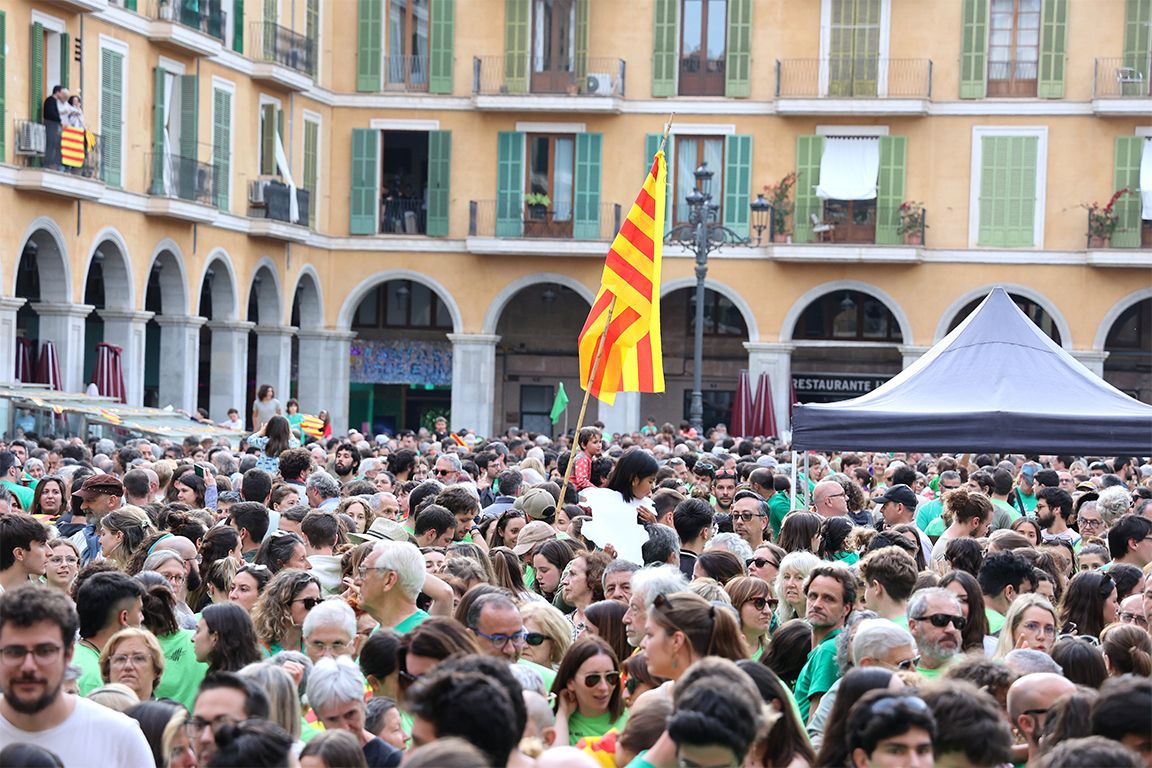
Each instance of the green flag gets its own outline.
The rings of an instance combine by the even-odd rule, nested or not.
[[[564,387],[563,382],[560,382],[556,396],[550,414],[551,422],[555,425],[564,413],[567,407],[569,400]]]

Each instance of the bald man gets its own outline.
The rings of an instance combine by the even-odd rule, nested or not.
[[[812,492],[812,510],[824,518],[828,518],[848,515],[848,510],[846,494],[843,486],[834,481],[823,481],[816,484]]]
[[[1009,689],[1007,699],[1008,711],[1012,725],[1025,737],[1028,747],[1028,759],[1030,763],[1039,753],[1039,739],[1049,710],[1060,696],[1076,691],[1075,684],[1060,674],[1042,672],[1023,675],[1014,682]]]

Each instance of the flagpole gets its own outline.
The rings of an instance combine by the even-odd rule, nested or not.
[[[589,373],[588,382],[582,402],[570,450],[570,455],[561,486],[558,507],[563,507],[567,487],[575,461],[575,455],[579,433],[582,427],[589,398],[600,362],[605,342],[611,323],[617,298],[614,294],[608,308],[604,328],[599,339],[596,353]]]

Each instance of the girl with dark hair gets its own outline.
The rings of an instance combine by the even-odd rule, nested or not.
[[[1075,576],[1068,585],[1059,609],[1058,623],[1062,634],[1074,634],[1099,638],[1104,627],[1116,620],[1119,609],[1115,582],[1108,573],[1099,571],[1083,571]]]
[[[232,603],[209,605],[203,611],[193,638],[196,661],[208,664],[208,674],[219,672],[237,672],[248,664],[260,661],[261,657],[257,636],[251,619],[243,609]]]
[[[279,530],[274,532],[263,541],[254,559],[254,563],[267,566],[273,576],[287,568],[302,570],[308,570],[310,566],[307,557],[307,551],[303,540],[297,533]]]
[[[986,642],[996,640],[988,637],[987,616],[984,609],[983,594],[975,577],[969,572],[962,570],[953,570],[944,575],[939,583],[939,587],[948,589],[958,598],[965,621],[964,628],[961,633],[962,651],[984,651]]]
[[[983,551],[978,541],[970,537],[962,537],[948,540],[944,549],[944,559],[950,569],[963,571],[975,577],[978,573],[983,560]]]
[[[229,556],[242,560],[242,555],[240,537],[238,531],[231,526],[221,525],[209,529],[200,543],[199,552],[201,569],[206,568],[215,561]]]
[[[199,612],[205,605],[229,601],[229,594],[233,586],[235,576],[242,562],[229,556],[212,562],[202,569],[202,578],[200,587],[189,594],[187,602],[190,608],[195,612]]]
[[[279,473],[279,458],[281,453],[286,450],[299,447],[300,443],[292,434],[288,419],[279,415],[273,415],[260,428],[257,432],[247,438],[246,444],[258,449],[256,468],[263,470],[274,476]]]
[[[1053,660],[1062,668],[1064,676],[1076,685],[1098,690],[1109,675],[1108,668],[1100,648],[1076,638],[1070,637],[1057,641],[1052,647],[1050,653]]]
[[[193,508],[205,508],[206,485],[204,479],[192,471],[186,471],[178,476],[173,482],[169,500],[186,504]]]
[[[1134,624],[1111,624],[1102,631],[1100,650],[1103,655],[1108,673],[1112,678],[1127,675],[1146,678],[1152,675],[1152,642],[1147,631]]]
[[[816,538],[819,534],[823,519],[817,514],[805,511],[795,510],[787,514],[782,524],[779,539],[776,543],[787,552],[806,551],[813,552],[816,548]]]
[[[37,483],[32,502],[28,514],[46,516],[55,520],[66,512],[67,485],[62,477],[51,475],[43,478]]]
[[[890,670],[879,667],[865,667],[850,670],[842,679],[834,704],[828,718],[821,748],[815,760],[815,764],[821,766],[843,766],[848,764],[849,752],[847,738],[847,724],[849,712],[865,693],[870,691],[890,688],[899,678]]]
[[[193,631],[180,628],[176,612],[176,600],[168,582],[162,575],[153,571],[143,571],[134,578],[145,587],[143,601],[143,626],[155,635],[165,660],[164,671],[156,690],[155,699],[173,699],[191,710],[200,684],[208,670],[207,665],[196,658]]]
[[[648,668],[646,655],[642,650],[625,658],[621,665],[624,682],[624,702],[629,708],[633,707],[639,696],[648,691],[658,687],[667,681],[667,679],[652,675]]]
[[[252,609],[252,621],[259,639],[271,656],[285,649],[302,651],[302,626],[309,611],[322,601],[320,584],[316,577],[305,571],[292,568],[287,568],[274,575]]]
[[[782,682],[771,670],[756,661],[742,660],[735,664],[750,677],[758,689],[762,699],[779,717],[768,732],[766,736],[762,734],[753,747],[754,762],[761,766],[783,766],[789,768],[808,768],[815,765],[815,754],[791,701],[791,695]]]
[[[693,578],[710,578],[715,580],[719,585],[723,586],[733,579],[745,575],[744,568],[737,556],[725,550],[713,549],[701,553],[696,559],[693,569]]]
[[[485,537],[489,547],[504,547],[511,548],[516,546],[517,538],[527,521],[525,511],[509,508],[503,512],[488,525]]]
[[[846,542],[853,528],[851,520],[845,517],[832,517],[824,520],[821,525],[819,536],[819,545],[817,554],[822,560],[842,562],[850,566],[859,561],[859,554],[848,547]]]
[[[619,493],[626,503],[647,498],[651,492],[659,466],[655,458],[648,452],[638,447],[634,447],[625,451],[617,462],[608,478],[606,487]]]
[[[624,723],[624,708],[621,696],[619,661],[611,647],[601,639],[588,637],[575,642],[565,654],[550,690],[556,698],[553,706],[556,713],[556,743],[574,746],[582,738],[600,736],[614,728],[621,729]]]
[[[233,579],[232,587],[228,595],[229,602],[236,603],[246,612],[251,613],[272,576],[266,565],[247,564],[238,569]]]
[[[767,652],[761,657],[761,662],[778,676],[787,687],[793,688],[813,646],[812,629],[805,619],[798,618],[787,621],[774,631]]]
[[[529,590],[524,582],[523,565],[520,560],[511,549],[498,546],[489,551],[489,557],[495,578],[492,583],[511,592],[519,603],[534,600],[539,600],[539,596]]]
[[[349,731],[341,730],[333,730],[320,733],[305,744],[300,754],[301,764],[311,767],[320,766],[327,768],[368,768],[367,763],[358,738]],[[375,736],[377,731],[369,727],[366,720],[365,728]],[[370,715],[373,708],[374,699],[369,701],[368,708]],[[398,712],[393,701],[391,711]],[[403,745],[397,748],[403,749]]]
[[[675,747],[675,759],[679,765],[742,765],[761,730],[763,704],[755,685],[733,663],[718,659],[707,659],[693,669],[681,688],[674,693],[674,712],[668,720],[667,735]],[[665,745],[658,742],[649,753],[648,758],[653,763],[663,762]]]
[[[618,659],[626,659],[634,650],[628,644],[623,618],[629,606],[618,600],[600,600],[589,605],[585,611],[585,637],[597,637],[606,642],[616,654]]]
[[[648,613],[647,625],[642,647],[647,655],[650,673],[676,681],[694,663],[707,656],[718,656],[735,661],[749,656],[736,617],[725,607],[717,607],[694,593],[679,592],[668,595],[658,595]]]
[[[547,601],[552,602],[560,588],[560,583],[566,568],[575,555],[571,547],[559,540],[549,540],[539,545],[532,556],[532,565],[535,577],[533,589]]]

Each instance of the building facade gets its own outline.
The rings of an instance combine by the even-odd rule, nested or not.
[[[891,377],[947,333],[993,286],[1003,285],[1042,329],[1084,364],[1128,393],[1152,402],[1152,0],[368,0],[0,0],[0,207],[0,384],[16,380],[18,355],[54,341],[65,389],[80,390],[91,380],[98,342],[120,346],[131,403],[207,409],[218,422],[231,406],[247,412],[259,383],[298,397],[304,411],[330,410],[337,430],[412,428],[447,412],[454,427],[489,433],[514,424],[545,431],[557,383],[578,394],[576,339],[598,285],[608,243],[637,191],[670,114],[668,227],[685,220],[695,167],[708,163],[717,220],[753,243],[722,248],[708,261],[704,374],[706,422],[727,419],[740,370],[769,373],[776,413],[786,425],[790,400],[837,399]],[[667,393],[625,396],[593,413],[616,431],[685,418],[691,385],[694,257],[682,247],[667,247],[661,291]],[[42,110],[57,83],[81,96],[86,149],[81,167],[62,166]],[[795,184],[770,229],[757,233],[749,204],[793,173]],[[1127,188],[1112,207],[1105,238],[1090,238],[1087,205]]]

